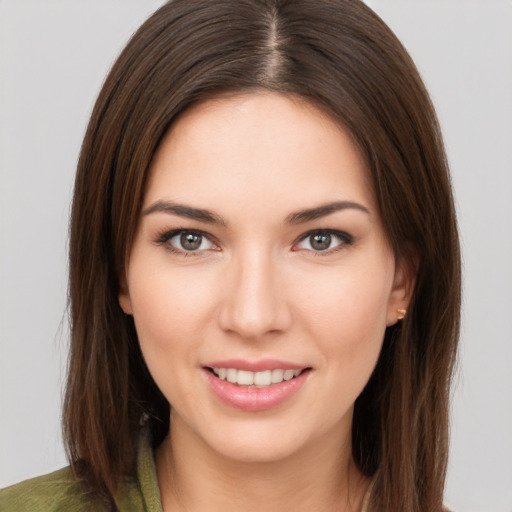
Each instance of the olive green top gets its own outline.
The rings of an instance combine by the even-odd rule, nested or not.
[[[49,474],[27,480],[4,489],[0,490],[0,512],[112,512],[104,505],[100,504],[84,491],[80,484],[73,476],[70,468],[66,467]],[[163,512],[157,480],[156,470],[153,452],[147,437],[143,436],[139,446],[136,477],[125,482],[115,498],[116,507],[119,512]],[[365,496],[361,512],[365,512],[368,508],[373,481]]]
[[[100,504],[84,491],[81,485],[73,476],[70,468],[66,467],[49,474],[27,480],[4,489],[0,491],[0,512],[111,512],[104,505]],[[124,483],[115,499],[117,509],[121,512],[162,512],[162,508],[156,474],[153,452],[148,441],[144,440],[140,445],[139,450],[136,476]]]

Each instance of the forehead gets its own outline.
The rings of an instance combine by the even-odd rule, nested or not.
[[[338,123],[312,103],[299,97],[270,92],[257,92],[221,97],[199,103],[182,114],[167,133],[152,162],[145,203],[159,199],[162,194],[171,195],[166,199],[181,200],[183,195],[199,201],[206,207],[215,207],[220,200],[227,202],[237,196],[262,202],[277,201],[285,207],[295,208],[297,202],[317,203],[329,200],[364,200],[373,211],[375,205],[371,183],[365,162],[348,132]]]

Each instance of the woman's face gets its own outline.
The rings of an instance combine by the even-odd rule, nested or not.
[[[120,298],[124,312],[133,314],[142,352],[153,378],[172,406],[172,430],[205,448],[229,458],[257,461],[276,460],[293,454],[349,442],[353,404],[367,382],[378,359],[386,326],[396,322],[398,309],[406,306],[408,284],[385,238],[367,170],[349,135],[318,109],[303,100],[274,93],[255,93],[208,101],[189,110],[170,129],[154,159],[144,199],[138,232],[130,255]]]

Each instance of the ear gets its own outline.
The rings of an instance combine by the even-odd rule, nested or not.
[[[128,286],[126,276],[126,270],[124,269],[120,272],[119,285],[119,294],[118,298],[120,306],[124,313],[128,315],[132,315],[133,313],[132,308]]]
[[[415,285],[418,266],[418,258],[414,255],[409,254],[406,256],[397,257],[395,264],[395,273],[393,285],[389,298],[388,304],[387,319],[386,325],[390,326],[395,324],[405,316],[413,294]]]

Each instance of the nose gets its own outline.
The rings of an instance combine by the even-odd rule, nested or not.
[[[226,271],[224,291],[220,314],[220,324],[222,329],[228,332],[236,333],[241,337],[247,339],[260,339],[268,335],[286,331],[291,323],[291,314],[283,282],[283,274],[280,268],[280,264],[269,254],[253,251],[248,255],[239,257],[232,262]]]

